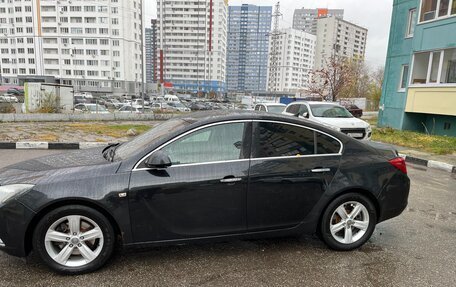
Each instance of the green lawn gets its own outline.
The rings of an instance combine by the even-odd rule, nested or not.
[[[456,137],[451,137],[431,135],[416,132],[395,130],[391,128],[375,128],[374,126],[372,140],[396,145],[441,155],[446,154],[456,154]]]

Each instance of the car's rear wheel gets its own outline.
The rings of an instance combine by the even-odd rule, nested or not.
[[[33,241],[33,246],[35,251],[44,262],[52,269],[60,273],[69,274],[80,274],[94,271],[102,267],[111,256],[113,252],[115,243],[115,237],[113,228],[109,221],[103,214],[89,207],[76,205],[71,205],[58,208],[45,215],[39,222],[34,232]]]
[[[377,220],[377,214],[376,209],[371,200],[362,194],[354,193],[348,193],[336,198],[326,209],[322,217],[320,227],[321,236],[324,242],[332,249],[344,251],[355,249],[363,245],[371,236],[375,228]]]

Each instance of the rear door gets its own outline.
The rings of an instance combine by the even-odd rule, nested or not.
[[[253,124],[251,164],[249,179],[249,188],[247,196],[247,225],[249,231],[276,229],[296,226],[303,220],[326,190],[338,168],[341,155],[341,142],[334,137],[312,129],[297,125],[280,122],[258,121]]]

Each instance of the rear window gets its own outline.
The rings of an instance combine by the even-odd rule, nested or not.
[[[335,154],[340,152],[341,146],[339,142],[335,139],[322,133],[316,132],[316,141],[317,149],[316,147],[317,154]]]

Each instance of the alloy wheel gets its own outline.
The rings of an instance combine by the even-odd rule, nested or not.
[[[69,267],[80,267],[90,263],[98,257],[103,249],[104,241],[103,231],[97,223],[86,216],[74,215],[70,215],[61,218],[54,222],[48,229],[45,235],[45,249],[49,256],[57,263]]]
[[[333,238],[340,243],[345,244],[351,244],[356,242],[362,238],[367,231],[369,226],[369,213],[367,209],[364,205],[359,202],[355,201],[350,201],[342,204],[337,208],[336,208],[331,217],[330,222],[330,231]]]

